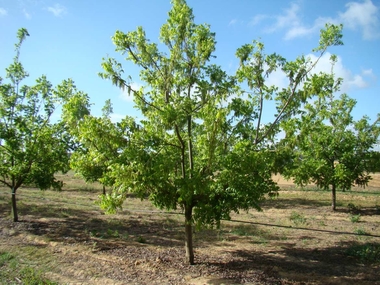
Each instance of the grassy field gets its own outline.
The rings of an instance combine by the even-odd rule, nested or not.
[[[196,266],[189,266],[183,263],[184,251],[183,215],[179,212],[169,213],[155,209],[149,202],[130,197],[125,203],[123,210],[115,215],[104,215],[95,203],[102,188],[96,184],[87,184],[70,174],[64,176],[65,184],[64,190],[60,192],[23,188],[18,191],[18,200],[20,223],[13,223],[10,214],[10,191],[0,187],[0,284],[380,284],[380,175],[376,174],[367,189],[356,188],[347,192],[338,192],[337,199],[338,210],[332,214],[330,207],[330,193],[312,187],[301,189],[279,177],[275,177],[282,189],[277,199],[264,201],[262,212],[252,211],[232,215],[232,221],[223,221],[220,230],[201,230],[194,233]]]

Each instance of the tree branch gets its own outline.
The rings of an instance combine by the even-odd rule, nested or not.
[[[298,82],[295,83],[292,89],[291,94],[288,99],[284,106],[279,113],[275,120],[261,138],[261,139],[255,142],[256,145],[263,141],[273,129],[282,118],[283,113],[284,113],[288,106],[290,104],[294,97],[296,89],[299,85],[300,83],[309,73],[316,65],[327,49],[327,47],[325,47],[325,49],[321,52],[319,57],[317,59],[307,70],[301,69],[301,71],[304,71],[303,74],[301,72],[297,74],[296,80],[298,76]]]
[[[2,183],[7,186],[7,187],[12,188],[12,185],[6,182],[5,180],[1,179],[0,178],[0,183]]]

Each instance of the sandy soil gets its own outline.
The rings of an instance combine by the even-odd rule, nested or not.
[[[0,201],[0,252],[12,252],[18,255],[24,263],[45,271],[47,277],[62,284],[369,284],[380,284],[379,264],[369,263],[349,254],[349,250],[356,246],[370,243],[380,245],[379,213],[380,193],[376,194],[380,186],[380,175],[376,174],[365,193],[362,189],[348,193],[339,193],[338,198],[342,204],[336,213],[330,212],[328,192],[308,192],[291,189],[292,183],[277,177],[284,190],[276,200],[270,200],[264,203],[262,212],[253,211],[233,215],[231,221],[223,221],[221,230],[203,230],[194,233],[196,265],[188,266],[184,261],[182,214],[156,211],[148,202],[132,198],[128,200],[123,211],[116,215],[105,216],[94,203],[97,194],[92,191],[76,191],[69,189],[56,195],[34,191],[21,191],[19,197],[20,201],[21,223],[12,223],[9,215],[9,204]],[[353,223],[349,217],[353,214],[361,214],[359,222]],[[347,207],[348,202],[358,206],[355,213]]]

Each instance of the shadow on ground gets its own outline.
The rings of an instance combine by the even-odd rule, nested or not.
[[[325,248],[313,249],[296,247],[296,245],[281,241],[276,236],[261,230],[260,234],[273,243],[271,249],[264,247],[254,250],[243,250],[232,247],[224,246],[222,252],[218,245],[218,231],[205,231],[196,233],[196,266],[183,265],[183,224],[174,216],[150,212],[132,213],[124,210],[124,219],[111,216],[106,217],[99,211],[68,208],[52,204],[29,204],[19,203],[21,222],[12,224],[9,214],[9,203],[2,201],[0,205],[1,225],[13,230],[12,236],[24,232],[39,236],[47,240],[66,244],[90,242],[96,243],[96,250],[100,253],[104,253],[136,259],[148,268],[155,266],[159,268],[158,272],[172,272],[174,277],[182,280],[185,275],[210,277],[207,284],[240,284],[245,283],[264,284],[380,284],[377,264],[363,263],[360,259],[349,256],[346,251],[356,245],[355,243],[342,243]],[[234,221],[242,226],[235,229],[252,236],[260,230],[255,223],[239,221]],[[315,230],[298,228],[305,231],[305,235],[299,238],[306,239],[315,239]],[[154,245],[154,247],[138,247],[139,242]],[[306,206],[310,205],[309,199]],[[155,281],[153,275],[151,281]],[[250,225],[245,228],[244,224]]]
[[[116,246],[122,246],[127,242],[136,241],[134,242],[154,244],[158,246],[169,247],[183,245],[182,232],[181,223],[167,216],[161,217],[155,213],[135,214],[129,214],[128,211],[122,211],[127,215],[126,219],[115,218],[111,215],[107,216],[103,215],[100,211],[89,211],[69,208],[65,208],[59,205],[41,205],[25,204],[19,201],[18,205],[20,222],[16,223],[11,222],[10,209],[8,204],[0,203],[0,216],[5,217],[3,221],[7,222],[8,226],[15,227],[20,230],[24,230],[34,235],[40,236],[49,241],[69,243],[76,243],[96,241],[98,249],[106,249]]]
[[[279,250],[273,251],[252,252],[245,250],[230,250],[231,259],[226,261],[206,262],[207,266],[211,267],[218,267],[217,271],[222,272],[224,278],[230,279],[231,283],[241,283],[254,279],[253,276],[260,272],[266,276],[266,280],[270,280],[268,276],[277,282],[272,284],[380,284],[378,266],[369,264],[364,264],[357,259],[347,255],[347,251],[355,245],[355,243],[342,243],[342,245],[317,250],[309,249],[296,248],[286,245]],[[376,245],[380,249],[380,242]],[[209,284],[221,284],[212,282]]]

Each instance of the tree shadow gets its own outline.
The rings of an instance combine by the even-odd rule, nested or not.
[[[157,214],[149,214],[139,213],[139,215],[132,215],[127,211],[123,211],[125,215],[122,218],[110,215],[106,217],[101,211],[75,209],[58,205],[42,205],[26,204],[20,201],[19,204],[19,211],[20,221],[12,224],[13,226],[30,233],[44,238],[48,241],[67,243],[96,243],[97,249],[101,250],[124,246],[131,243],[147,243],[165,247],[175,247],[183,244],[181,224],[176,220],[169,217],[158,217]],[[5,207],[5,204],[0,204],[0,215],[10,211],[10,207]]]
[[[331,201],[325,201],[308,199],[298,198],[285,199],[280,197],[275,199],[271,200],[264,201],[262,205],[263,209],[267,208],[284,209],[293,209],[297,206],[301,206],[304,208],[309,208],[313,209],[316,207],[323,207],[331,205]]]
[[[259,225],[263,226],[274,227],[290,229],[297,230],[301,230],[310,232],[315,233],[319,232],[324,233],[334,234],[341,235],[350,235],[354,236],[360,235],[352,232],[336,231],[320,229],[302,227],[298,226],[291,226],[272,224],[266,223],[254,222],[238,220],[234,219],[235,220],[229,220],[229,222],[243,224]],[[380,236],[379,235],[365,234],[360,234],[362,236],[367,236],[380,238]]]
[[[367,216],[380,215],[380,208],[375,206],[376,207],[362,207],[353,209],[351,208],[337,208],[335,212],[341,213],[352,214],[359,214],[362,216]]]
[[[347,250],[356,244],[355,243],[343,243],[339,246],[333,246],[321,249],[297,248],[290,246],[283,246],[279,251],[262,251],[230,250],[231,259],[225,262],[221,261],[211,262],[206,262],[207,266],[213,267],[217,267],[219,272],[225,272],[223,277],[229,279],[229,282],[239,284],[248,280],[251,282],[257,278],[257,272],[261,272],[266,281],[273,279],[274,283],[268,284],[380,284],[377,266],[373,264],[367,264],[363,266],[362,262],[356,258],[351,257],[347,255]],[[208,282],[210,284],[221,284],[216,280]],[[277,283],[282,279],[285,283]],[[292,280],[288,283],[284,280]],[[376,245],[380,247],[380,243]]]

